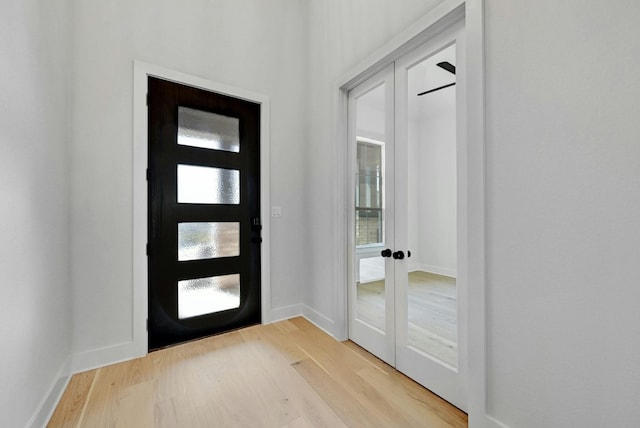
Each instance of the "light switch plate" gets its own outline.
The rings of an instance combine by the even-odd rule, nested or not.
[[[272,206],[271,213],[272,213],[272,217],[281,217],[282,214],[280,206]]]

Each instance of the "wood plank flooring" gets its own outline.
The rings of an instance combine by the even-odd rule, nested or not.
[[[465,414],[352,343],[336,341],[303,318],[295,318],[273,324],[256,326],[200,340],[154,352],[142,358],[74,375],[47,427],[346,427],[467,427],[467,418]]]

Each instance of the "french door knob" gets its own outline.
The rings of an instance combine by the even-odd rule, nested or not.
[[[405,259],[404,258],[404,252],[402,251],[397,251],[393,253],[393,258],[397,260]]]
[[[392,255],[392,251],[390,249],[386,249],[381,251],[381,256],[384,257],[391,257]]]

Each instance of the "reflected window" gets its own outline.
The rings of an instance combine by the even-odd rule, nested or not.
[[[383,189],[383,167],[384,147],[383,143],[370,140],[358,139],[357,144],[356,212],[356,246],[379,244],[384,242],[383,229],[383,210],[384,206]]]

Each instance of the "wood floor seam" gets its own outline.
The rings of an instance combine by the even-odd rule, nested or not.
[[[82,428],[82,423],[84,419],[88,405],[91,399],[93,390],[100,373],[100,369],[97,369],[91,383],[82,407],[81,411],[76,428]]]

